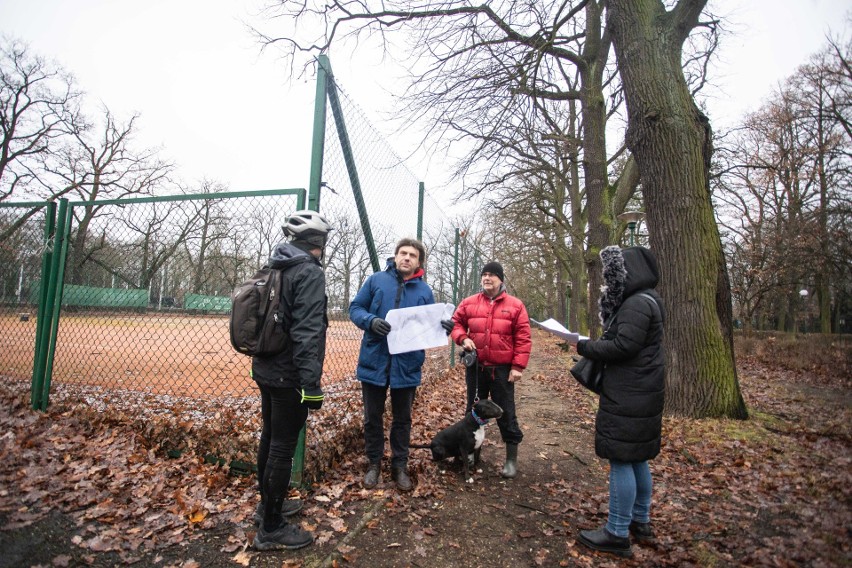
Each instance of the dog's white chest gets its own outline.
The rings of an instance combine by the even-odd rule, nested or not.
[[[474,448],[478,450],[481,446],[484,440],[485,436],[485,426],[480,426],[474,433],[474,441],[475,439]]]

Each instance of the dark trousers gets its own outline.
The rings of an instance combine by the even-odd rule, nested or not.
[[[300,432],[306,421],[308,414],[308,408],[300,403],[301,396],[298,390],[292,387],[280,388],[268,387],[259,385],[261,396],[262,428],[257,459],[259,489],[264,503],[264,529],[273,531],[281,521],[281,508],[289,490],[293,458]]]
[[[392,455],[391,468],[405,468],[407,464],[409,453],[412,408],[416,392],[416,387],[390,389],[392,420],[389,439]],[[382,387],[362,382],[362,394],[364,409],[364,428],[366,456],[371,464],[376,464],[380,462],[384,453],[384,424],[383,419],[387,394],[388,386]]]
[[[502,408],[503,412],[502,417],[496,420],[503,440],[506,444],[519,444],[523,438],[523,434],[519,427],[516,414],[514,390],[514,383],[507,381],[512,367],[508,366],[482,367],[478,365],[466,368],[467,401],[466,412],[470,411],[473,406],[475,398],[486,399],[490,396],[491,400]]]

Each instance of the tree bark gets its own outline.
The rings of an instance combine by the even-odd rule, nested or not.
[[[747,412],[738,383],[733,352],[730,289],[720,236],[714,217],[709,191],[709,166],[712,149],[709,121],[698,109],[687,87],[681,64],[683,43],[697,22],[706,0],[682,0],[668,13],[660,0],[615,0],[610,2],[607,15],[623,85],[628,113],[627,146],[636,158],[641,178],[651,245],[659,260],[661,276],[660,289],[668,315],[664,339],[667,367],[666,413],[685,416],[747,418]]]
[[[608,228],[611,224],[611,209],[606,206],[605,196],[608,186],[606,139],[606,111],[603,86],[603,71],[606,63],[599,58],[609,52],[609,46],[602,40],[601,10],[596,2],[589,2],[586,7],[586,40],[583,47],[584,65],[580,66],[582,100],[583,164],[583,176],[586,186],[589,248],[586,255],[590,293],[587,320],[590,332],[597,337],[600,326],[597,292],[603,283],[599,252],[610,244]]]

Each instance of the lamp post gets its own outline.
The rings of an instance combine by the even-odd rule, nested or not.
[[[803,333],[807,333],[807,326],[806,324],[807,320],[806,305],[807,299],[809,294],[807,289],[802,289],[798,292],[802,300],[802,323]]]
[[[645,215],[642,211],[627,211],[618,215],[617,218],[620,222],[626,223],[630,232],[630,246],[634,246],[634,236],[636,227],[639,221],[643,219]]]

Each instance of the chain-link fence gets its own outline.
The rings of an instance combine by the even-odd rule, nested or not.
[[[385,269],[387,258],[393,256],[395,243],[402,238],[409,237],[422,239],[427,249],[426,278],[434,290],[437,301],[452,301],[453,281],[453,247],[454,231],[451,221],[421,183],[368,120],[364,112],[330,76],[329,81],[331,115],[325,133],[321,187],[320,211],[336,226],[327,250],[328,295],[332,312],[342,313],[348,309],[349,301],[371,273]],[[374,244],[375,256],[371,255],[370,244]]]
[[[49,220],[53,219],[55,208],[51,203],[0,203],[0,285],[3,289],[0,293],[0,376],[28,381],[32,376],[36,352],[36,331],[38,299],[33,297],[33,292],[39,290],[32,285],[39,280],[45,255],[46,231],[50,230]]]
[[[354,377],[362,332],[347,319],[349,302],[372,271],[384,269],[398,239],[419,236],[427,246],[426,278],[435,291],[436,302],[451,302],[468,294],[473,282],[478,286],[478,268],[458,268],[466,248],[447,216],[331,76],[328,103],[334,113],[324,134],[320,186],[315,194],[292,190],[129,198],[111,201],[65,201],[55,203],[1,204],[0,211],[0,282],[2,286],[0,379],[31,384],[34,408],[45,408],[48,401],[71,401],[122,414],[132,420],[171,420],[173,428],[164,444],[177,449],[192,447],[252,462],[259,421],[258,395],[250,374],[250,360],[231,349],[227,326],[232,289],[265,263],[273,246],[281,239],[281,221],[293,210],[315,204],[335,228],[324,254],[330,324],[323,381],[328,398],[318,419],[311,415],[307,445],[320,468],[330,462],[345,437],[361,431],[360,389]],[[225,435],[220,427],[213,427],[202,444],[201,424],[228,421],[241,425]],[[446,348],[430,352],[430,365],[445,366],[451,353]]]

